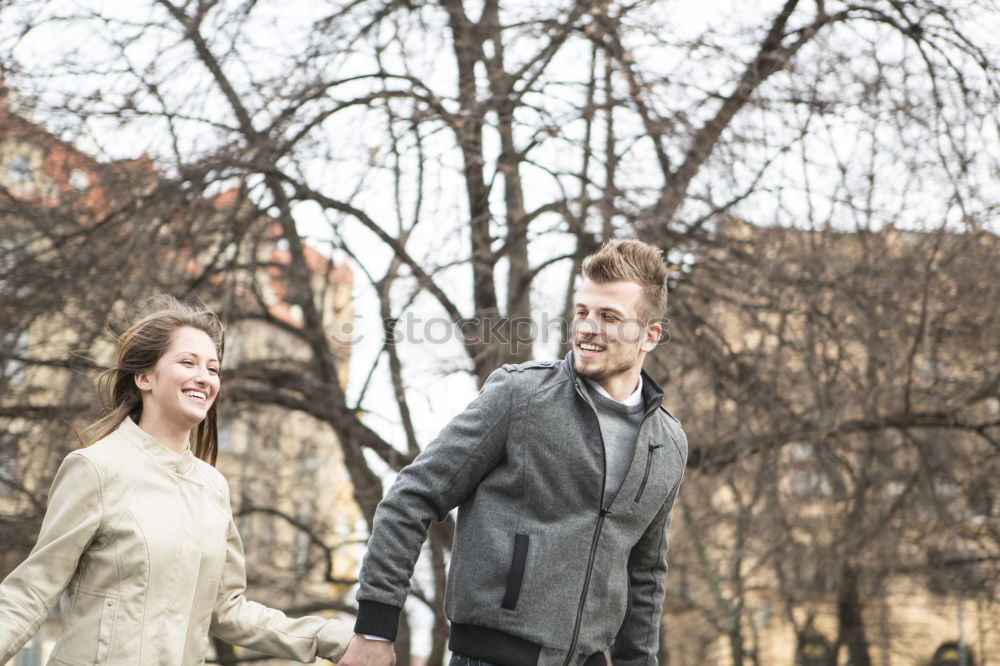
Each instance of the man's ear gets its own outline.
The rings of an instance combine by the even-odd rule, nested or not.
[[[641,351],[649,353],[655,349],[663,335],[663,328],[661,323],[657,322],[652,322],[646,328],[646,336],[640,347]]]
[[[145,372],[140,373],[136,373],[134,376],[134,380],[136,385],[140,391],[147,390],[151,390],[151,382],[149,377],[149,373]]]

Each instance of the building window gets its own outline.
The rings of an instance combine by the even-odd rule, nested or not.
[[[941,645],[935,652],[931,662],[931,666],[975,666],[975,662],[971,650],[965,645],[961,645],[956,642],[948,642]]]
[[[218,427],[218,446],[219,452],[231,452],[233,449],[232,427],[227,421]]]
[[[18,481],[18,437],[12,432],[2,432],[0,436],[0,496],[13,496],[16,492]]]
[[[831,654],[831,648],[829,643],[823,636],[816,634],[807,634],[799,637],[797,661],[798,666],[825,666],[829,663]]]
[[[32,177],[29,159],[28,155],[24,154],[18,154],[9,162],[7,177],[12,182],[21,182],[30,181]]]
[[[16,357],[27,354],[29,339],[27,331],[0,331],[0,378],[8,382],[24,381],[27,369],[25,363]],[[5,281],[0,280],[0,285]]]
[[[82,191],[88,188],[90,184],[90,178],[82,169],[73,169],[70,174],[69,183],[75,190]]]
[[[827,496],[831,491],[831,483],[825,472],[819,468],[819,461],[813,446],[807,443],[799,442],[792,442],[789,447],[789,451],[791,459],[789,481],[792,493],[801,497]]]

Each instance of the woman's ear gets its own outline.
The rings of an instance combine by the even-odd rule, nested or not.
[[[134,378],[135,382],[140,391],[147,390],[151,390],[151,382],[148,373],[144,372],[142,373],[135,373]]]

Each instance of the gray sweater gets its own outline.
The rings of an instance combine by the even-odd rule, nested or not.
[[[604,445],[606,462],[606,493],[613,495],[618,491],[628,471],[634,453],[637,432],[646,412],[645,405],[641,402],[633,406],[628,406],[605,396],[586,383],[588,394],[597,414]]]

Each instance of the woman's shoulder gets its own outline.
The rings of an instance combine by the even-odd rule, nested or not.
[[[134,457],[136,452],[119,430],[115,430],[92,444],[87,445],[70,453],[70,455],[78,455],[88,460],[99,469],[115,469],[131,465],[130,459]]]
[[[196,472],[215,486],[221,488],[228,488],[228,483],[223,473],[215,467],[207,462],[199,458],[195,457],[193,462]]]
[[[227,479],[222,472],[212,465],[198,458],[194,458],[193,468],[195,473],[202,479],[205,486],[209,488],[217,494],[220,501],[224,503],[229,503],[229,488]]]

